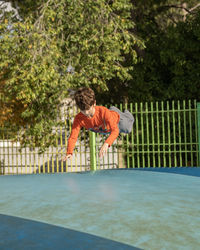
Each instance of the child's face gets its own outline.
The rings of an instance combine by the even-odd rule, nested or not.
[[[94,116],[95,112],[95,108],[96,104],[93,105],[89,108],[91,109],[85,110],[81,110],[81,113],[85,115],[86,117],[91,118]]]

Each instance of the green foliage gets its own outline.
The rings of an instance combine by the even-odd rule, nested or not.
[[[185,22],[180,22],[175,26],[169,26],[165,32],[161,32],[146,43],[145,55],[143,59],[136,67],[136,69],[133,73],[133,79],[135,79],[134,83],[136,88],[131,91],[135,93],[136,100],[138,100],[138,90],[143,92],[143,96],[140,96],[140,100],[162,100],[195,99],[199,100],[200,92],[199,88],[200,84],[199,78],[200,66],[200,57],[198,56],[200,52],[200,28],[199,24],[200,20],[200,11],[195,14],[188,16]],[[142,86],[145,91],[142,91]]]
[[[134,67],[132,73],[132,79],[124,82],[116,78],[111,79],[108,83],[109,91],[98,94],[97,98],[100,103],[106,103],[135,102],[161,100],[172,100],[195,99],[199,100],[200,92],[199,70],[200,61],[199,52],[200,48],[199,37],[199,15],[200,7],[197,0],[188,1],[160,0],[159,1],[151,0],[148,1],[142,0],[140,1],[134,1],[135,5],[132,14],[132,18],[136,25],[133,32],[144,39],[145,49],[141,49],[136,46],[135,48],[139,57],[138,62]]]
[[[131,82],[135,85],[130,92],[133,93],[132,97],[137,101],[162,100],[195,99],[199,99],[200,94],[199,89],[199,71],[200,61],[198,56],[200,48],[199,41],[200,28],[199,25],[199,15],[198,0],[189,1],[161,1],[151,8],[147,8],[143,20],[136,20],[136,23],[140,36],[144,38],[145,42],[146,48],[141,55],[141,62],[135,66],[135,69],[132,75],[134,80]],[[149,1],[150,4],[156,1]]]
[[[24,7],[19,12],[23,20],[13,20],[12,17],[5,17],[0,27],[0,70],[1,68],[0,82],[4,87],[0,88],[5,100],[3,105],[7,105],[11,102],[15,103],[9,111],[7,122],[23,127],[20,139],[23,145],[39,146],[41,149],[53,143],[56,140],[52,129],[59,124],[58,113],[59,107],[64,99],[68,94],[67,90],[70,88],[76,88],[80,86],[98,85],[100,89],[107,89],[107,81],[117,76],[122,81],[131,77],[129,72],[132,68],[132,64],[136,63],[137,57],[134,46],[142,47],[143,43],[129,31],[135,25],[130,19],[130,12],[132,6],[128,0],[113,1],[97,0],[49,0],[44,3],[38,8],[34,9],[36,2],[26,0],[28,3],[27,8],[28,16]],[[74,72],[67,74],[67,66],[73,66]],[[132,63],[125,65],[126,54],[128,55]],[[14,115],[16,111],[19,113],[17,120]]]

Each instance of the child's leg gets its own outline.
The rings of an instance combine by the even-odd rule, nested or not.
[[[116,112],[120,115],[120,120],[118,124],[118,126],[121,134],[122,133],[130,133],[132,131],[132,127],[134,122],[134,118],[132,114],[127,110],[125,110],[125,112],[120,111],[119,109],[113,106],[109,108],[111,109],[109,110],[112,110]]]

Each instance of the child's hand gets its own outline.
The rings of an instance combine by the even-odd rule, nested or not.
[[[104,156],[105,152],[106,154],[109,146],[109,144],[108,143],[104,143],[100,150],[99,155],[100,158]]]
[[[69,154],[65,156],[61,159],[64,161],[67,161],[65,160],[69,159],[71,160],[72,158],[72,154]]]

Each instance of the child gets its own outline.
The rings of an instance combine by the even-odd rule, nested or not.
[[[108,109],[102,106],[96,106],[96,103],[94,91],[92,89],[85,87],[81,87],[83,88],[78,89],[75,94],[75,98],[76,104],[81,111],[76,115],[73,123],[72,128],[71,134],[68,140],[66,156],[62,159],[65,160],[72,157],[73,151],[81,128],[83,127],[91,131],[98,133],[108,134],[108,136],[100,150],[99,155],[101,157],[105,156],[104,155],[117,137],[118,137],[119,133],[130,133],[132,129],[134,118],[129,111],[122,112],[118,109],[116,107],[112,107]]]

